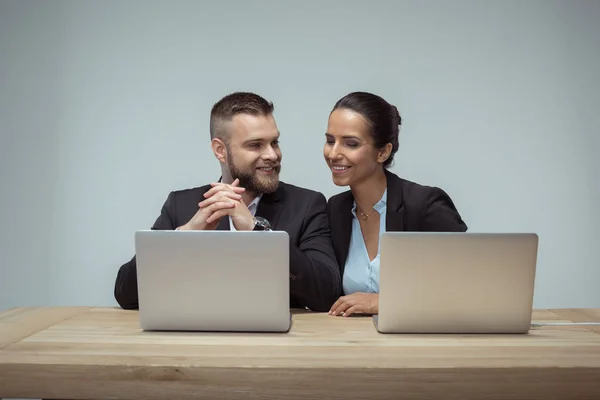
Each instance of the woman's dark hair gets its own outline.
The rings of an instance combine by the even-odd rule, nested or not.
[[[383,164],[384,168],[388,168],[392,164],[394,156],[399,147],[399,125],[401,125],[401,117],[396,107],[379,96],[365,92],[353,92],[340,99],[335,105],[332,112],[338,109],[347,109],[353,111],[362,115],[369,125],[376,148],[381,149],[391,142],[392,148],[389,158]]]

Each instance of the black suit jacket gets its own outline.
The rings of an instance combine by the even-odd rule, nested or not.
[[[386,170],[387,184],[386,225],[386,231],[422,231],[445,232],[467,232],[467,226],[463,221],[450,197],[440,188],[425,186],[403,179]],[[352,210],[354,199],[351,191],[346,191],[330,198],[327,205],[327,210],[334,249],[342,277],[349,249],[352,229]]]
[[[332,246],[329,226],[326,210],[326,200],[323,194],[281,182],[276,192],[262,195],[256,215],[267,219],[274,230],[286,231],[290,237],[290,306],[294,308],[308,308],[315,311],[328,311],[341,293],[341,278]],[[187,223],[198,210],[198,203],[204,200],[203,194],[210,189],[210,184],[202,187],[171,192],[163,205],[160,215],[151,228],[157,230],[173,230]],[[120,267],[116,280],[114,294],[119,305],[125,309],[138,309],[138,295],[136,261],[135,255],[131,260]],[[223,218],[216,229],[229,230],[229,218]]]

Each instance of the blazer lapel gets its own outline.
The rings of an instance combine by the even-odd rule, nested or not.
[[[344,270],[349,249],[352,231],[352,210],[354,199],[351,192],[349,192],[342,198],[337,210],[331,210],[333,218],[331,223],[332,239],[335,248],[339,249],[339,262],[342,274]]]
[[[229,218],[230,217],[226,216],[220,219],[218,226],[217,224],[216,230],[230,230]]]
[[[277,230],[277,223],[283,207],[284,189],[284,183],[280,183],[278,189],[273,193],[264,193],[260,201],[257,209],[255,215],[265,218],[270,223],[272,230]]]
[[[405,221],[405,210],[403,201],[401,181],[399,177],[386,170],[387,184],[387,189],[388,191],[387,196],[386,219],[386,231],[404,231],[406,226]]]

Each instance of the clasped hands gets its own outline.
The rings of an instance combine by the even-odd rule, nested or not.
[[[218,183],[211,183],[211,188],[204,195],[205,199],[198,204],[199,209],[189,222],[177,229],[182,230],[215,230],[222,217],[230,216],[236,230],[254,230],[254,218],[241,198],[246,188],[239,187],[239,181],[237,178],[232,184]]]

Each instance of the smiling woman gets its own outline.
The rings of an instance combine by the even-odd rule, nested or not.
[[[342,275],[344,296],[340,297],[330,310],[330,314],[348,316],[354,313],[378,314],[379,268],[379,236],[386,231],[435,231],[439,232],[466,231],[467,227],[449,196],[439,188],[424,186],[401,178],[387,170],[391,165],[399,146],[398,136],[401,119],[398,109],[379,96],[363,92],[355,92],[347,95],[336,103],[329,117],[324,148],[325,160],[332,173],[333,182],[339,186],[349,186],[351,190],[332,197],[327,204],[334,248]]]

